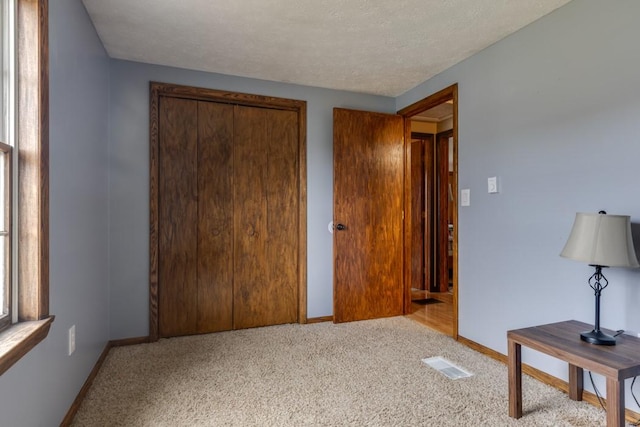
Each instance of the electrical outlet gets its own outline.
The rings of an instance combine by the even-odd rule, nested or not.
[[[69,328],[68,335],[68,355],[70,356],[75,352],[76,346],[76,329],[75,325],[73,325]]]

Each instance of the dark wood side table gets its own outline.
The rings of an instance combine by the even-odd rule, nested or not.
[[[525,346],[568,362],[569,374],[569,397],[573,400],[582,400],[583,384],[583,368],[606,377],[606,422],[608,427],[625,427],[624,380],[640,374],[640,339],[627,335],[618,335],[615,346],[594,345],[581,341],[579,333],[593,329],[592,325],[573,320],[515,330],[507,331],[508,347],[509,409],[509,416],[519,419],[522,415],[522,383],[521,346]],[[612,336],[616,332],[602,330]]]

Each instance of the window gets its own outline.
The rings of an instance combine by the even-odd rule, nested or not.
[[[1,24],[0,36],[2,79],[2,94],[0,134],[0,264],[2,322],[4,330],[0,332],[0,375],[47,336],[53,317],[49,316],[48,219],[48,0],[0,0]],[[10,243],[19,242],[18,249]]]

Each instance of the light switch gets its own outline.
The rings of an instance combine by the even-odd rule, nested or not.
[[[498,190],[498,181],[497,177],[489,177],[488,180],[488,193],[492,194],[500,192]]]
[[[462,189],[461,192],[461,206],[470,206],[470,189]]]

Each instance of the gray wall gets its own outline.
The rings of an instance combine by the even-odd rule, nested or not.
[[[0,412],[3,426],[46,426],[59,425],[108,340],[108,215],[108,180],[107,159],[108,137],[108,59],[80,0],[56,0],[49,2],[50,16],[50,310],[56,317],[48,337],[26,356],[0,377]],[[67,328],[76,324],[76,352],[71,356],[67,355]]]
[[[640,2],[629,0],[612,3],[587,0],[573,2],[397,98],[397,109],[402,108],[455,82],[459,83],[459,189],[471,188],[471,207],[459,207],[459,332],[463,336],[506,354],[506,330],[569,319],[593,323],[595,297],[586,282],[593,268],[558,256],[570,231],[576,211],[596,212],[603,209],[610,213],[631,215],[632,222],[640,224],[640,51],[638,47]],[[602,327],[640,332],[640,270],[611,269],[605,272],[610,282],[602,297]],[[567,378],[566,366],[554,359],[524,350],[523,360],[560,378]],[[500,194],[487,194],[487,177],[499,176],[501,190]],[[627,406],[638,410],[627,390]],[[604,392],[604,382],[598,378],[599,389]],[[636,247],[640,253],[640,239],[636,238]]]
[[[395,103],[393,98],[366,95],[286,84],[116,60],[111,60],[110,140],[110,267],[111,279],[110,334],[113,339],[148,335],[149,194],[149,81],[155,81],[303,100],[307,101],[307,166],[308,222],[307,241],[308,272],[307,289],[309,318],[332,315],[332,235],[326,230],[333,214],[332,107],[343,107],[394,113]]]

